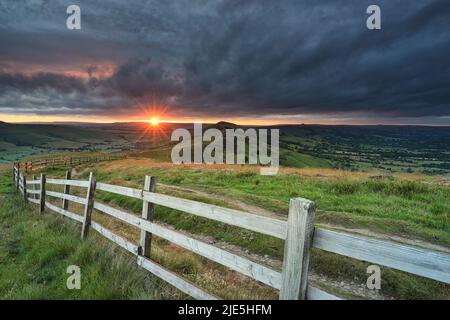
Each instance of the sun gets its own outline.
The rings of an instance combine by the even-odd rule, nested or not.
[[[158,126],[159,124],[160,123],[158,118],[151,118],[149,121],[149,122],[151,125],[152,126]]]

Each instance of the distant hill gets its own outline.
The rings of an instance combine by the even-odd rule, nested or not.
[[[214,126],[220,128],[229,129],[233,129],[239,127],[241,127],[240,126],[233,123],[224,121],[219,121],[221,122],[217,122]]]
[[[280,163],[287,166],[300,167],[310,166],[315,167],[330,167],[354,170],[365,170],[402,171],[407,172],[418,171],[430,174],[450,174],[450,127],[392,126],[337,126],[315,125],[279,125],[277,126],[261,126],[257,128],[280,129]],[[0,122],[0,162],[8,162],[20,158],[45,152],[78,151],[110,151],[129,150],[145,152],[151,150],[152,154],[156,152],[155,148],[162,147],[161,152],[170,154],[171,134],[175,128],[193,129],[193,123],[164,123],[155,128],[144,122],[93,124],[12,124]],[[203,129],[214,127],[220,130],[241,128],[246,129],[250,126],[241,126],[230,122],[223,121],[213,124],[204,124]]]
[[[128,141],[118,136],[113,135],[106,131],[89,128],[72,126],[52,125],[12,124],[0,122],[0,162],[6,162],[13,161],[17,159],[42,153],[62,151],[76,151],[119,150],[121,145],[126,145]]]
[[[372,170],[413,172],[417,171],[429,174],[445,174],[450,173],[450,127],[410,126],[396,126],[378,125],[362,126],[340,125],[336,126],[322,125],[288,125],[258,126],[259,129],[280,129],[280,163],[287,166],[300,167],[308,166],[319,167],[330,167],[351,170]],[[222,121],[215,124],[204,125],[204,129],[213,127],[220,130],[241,128],[246,129],[251,126],[242,126],[228,122]],[[184,124],[187,128],[192,129],[192,124]]]

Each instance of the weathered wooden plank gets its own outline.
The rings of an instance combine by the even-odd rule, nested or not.
[[[38,185],[40,184],[40,180],[31,180],[26,182],[28,183],[26,184],[31,185]]]
[[[45,206],[48,208],[60,214],[79,222],[83,223],[84,220],[83,217],[74,213],[64,210],[63,209],[53,205],[51,203],[47,202],[46,201]]]
[[[88,190],[87,188],[86,203],[84,213],[84,217],[82,230],[81,235],[82,239],[86,238],[91,224],[91,217],[94,204],[94,195],[96,188],[96,175],[95,171],[90,173],[89,183]]]
[[[95,209],[110,215],[125,222],[129,223],[134,226],[139,227],[140,227],[141,222],[139,217],[134,215],[129,214],[117,209],[116,209],[104,204],[97,201],[94,201],[94,209]]]
[[[29,194],[40,194],[40,190],[38,189],[28,189],[27,192]]]
[[[184,235],[178,232],[148,221],[141,219],[140,217],[129,214],[100,203],[96,201],[94,204],[94,208],[135,226],[174,243],[184,248],[239,272],[253,278],[277,289],[281,288],[281,273],[234,254]]]
[[[13,165],[12,174],[12,178],[13,182],[15,182],[16,168],[16,162],[14,162]]]
[[[78,187],[85,187],[85,188],[89,187],[89,181],[79,180],[74,180],[56,179],[47,179],[47,183],[51,184],[62,185],[68,185]]]
[[[62,207],[64,210],[68,210],[69,204],[69,199],[65,198],[64,197],[62,203]],[[65,183],[63,193],[66,195],[70,195],[70,185],[66,184]],[[70,180],[71,178],[71,170],[67,170],[65,174],[65,180]]]
[[[177,275],[171,272],[154,262],[141,256],[138,256],[137,262],[139,266],[140,266],[167,282],[181,291],[196,299],[201,300],[218,300],[218,298],[212,295],[205,292],[197,287],[193,284],[183,279]]]
[[[132,188],[121,187],[102,183],[98,183],[98,190],[100,190],[145,200],[149,202],[203,217],[211,219],[265,234],[273,236],[285,240],[287,232],[287,225],[286,221],[271,218],[231,209],[221,207],[190,200],[183,199]]]
[[[312,243],[314,228],[315,204],[308,200],[300,198],[290,200],[287,237],[285,244],[281,290],[280,291],[280,300],[304,300],[306,297],[310,251]]]
[[[23,178],[23,193],[24,201],[27,202],[27,180],[25,175]]]
[[[366,238],[361,236],[353,235],[346,233],[317,228],[315,232],[313,246],[320,249],[361,260],[389,267],[450,284],[450,255],[398,244],[390,242]]]
[[[45,174],[41,174],[41,176],[40,181],[41,179],[40,187],[41,185],[40,192],[40,213],[43,213],[45,209],[46,189],[46,178]]]
[[[16,176],[16,190],[19,190],[20,183],[19,182],[20,175],[19,171],[19,167],[17,167]]]
[[[343,300],[343,299],[328,293],[317,288],[313,287],[309,285],[307,289],[306,298],[309,300]]]
[[[51,191],[47,191],[46,194],[48,196],[54,197],[56,198],[63,199],[74,202],[84,205],[86,205],[87,201],[85,198],[83,198],[76,196],[73,195],[56,192]]]
[[[38,190],[38,186],[39,185],[36,184],[32,185],[32,190],[36,192],[40,192]],[[38,198],[38,194],[34,193],[33,194],[33,199],[37,200]],[[37,176],[33,176],[33,180],[37,180]]]
[[[286,239],[287,229],[287,225],[286,221],[271,218],[231,209],[221,207],[190,200],[182,199],[170,196],[147,192],[143,192],[145,201],[146,200],[153,203],[199,216],[211,219],[250,230],[269,235],[282,239]]]
[[[150,222],[145,221],[140,223],[142,228],[156,235],[184,248],[225,266],[229,268],[275,288],[280,290],[281,284],[281,273],[229,252],[211,245],[202,242],[166,228]]]
[[[91,227],[105,237],[130,252],[136,255],[138,254],[138,246],[113,233],[99,224],[95,222],[91,222]]]
[[[144,230],[141,230],[140,239],[140,244],[142,252],[140,253],[145,257],[150,258],[151,254],[151,248],[152,234]],[[153,221],[154,217],[154,204],[144,200],[143,203],[142,215],[142,219],[150,221]],[[156,186],[156,181],[155,177],[147,176],[146,175],[144,185],[144,191],[155,192]]]
[[[118,186],[99,182],[98,184],[97,182],[97,190],[114,193],[117,194],[131,197],[143,200],[143,190],[141,190],[133,188]]]
[[[28,198],[27,200],[32,203],[40,205],[38,204],[40,204],[40,200],[32,198]]]

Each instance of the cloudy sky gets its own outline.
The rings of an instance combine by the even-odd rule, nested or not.
[[[11,121],[95,120],[99,121],[140,120],[156,115],[164,120],[226,120],[252,123],[368,123],[450,125],[450,1],[444,0],[204,0],[93,1],[33,0],[27,1],[1,0],[0,5],[0,120]],[[380,5],[382,13],[382,31],[373,31],[366,28],[366,8],[372,4]],[[67,30],[66,25],[66,9],[71,3],[81,7],[81,30]]]

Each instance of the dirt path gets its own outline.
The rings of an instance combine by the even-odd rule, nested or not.
[[[182,187],[170,185],[160,183],[157,185],[163,186],[170,189],[178,190],[206,197],[213,199],[222,201],[226,203],[234,206],[243,211],[263,216],[279,219],[283,219],[284,218],[274,212],[265,209],[257,206],[251,205],[237,199],[233,199],[227,196],[211,193],[196,189]]]

